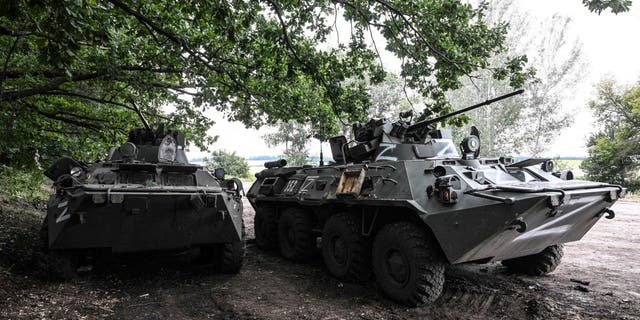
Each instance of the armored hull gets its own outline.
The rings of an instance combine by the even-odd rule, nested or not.
[[[201,166],[189,164],[183,151],[184,139],[180,132],[155,132],[140,129],[132,131],[129,141],[119,148],[114,148],[105,161],[87,164],[64,156],[44,173],[53,180],[55,192],[49,199],[46,219],[43,224],[42,235],[48,249],[58,253],[82,255],[97,250],[119,253],[164,250],[176,250],[198,247],[204,252],[232,255],[233,265],[225,266],[230,272],[239,269],[244,252],[241,189],[241,185],[231,180],[225,180],[223,175],[215,177],[207,170]]]
[[[65,189],[63,196],[55,195],[50,198],[48,205],[48,230],[49,248],[57,249],[107,248],[114,252],[128,252],[177,249],[207,244],[240,241],[242,236],[242,204],[236,197],[234,192],[222,189],[213,177],[199,167],[180,167],[194,172],[182,177],[190,177],[191,185],[166,185],[150,186],[142,184],[124,184],[120,183],[108,184],[79,184]],[[90,172],[113,170],[128,176],[135,175],[156,176],[156,170],[149,172],[120,170],[117,164],[102,164]],[[160,179],[173,173],[160,174]],[[195,185],[196,179],[201,184]]]
[[[536,253],[551,245],[579,240],[603,216],[612,217],[608,209],[623,192],[621,187],[586,181],[564,181],[537,168],[518,168],[516,172],[525,172],[546,181],[513,181],[497,184],[481,184],[468,177],[469,173],[486,172],[504,172],[501,168],[509,169],[502,165],[482,165],[479,159],[472,164],[453,159],[439,160],[389,161],[364,164],[309,168],[281,168],[264,170],[247,194],[251,203],[259,211],[270,206],[285,208],[289,206],[300,206],[311,214],[320,212],[327,216],[334,212],[355,211],[369,219],[391,220],[409,218],[417,218],[432,231],[450,263],[460,263],[479,260],[498,261]],[[435,189],[430,195],[428,190],[438,179],[432,174],[435,167],[458,173],[461,180],[460,188],[451,190],[458,196],[456,204],[439,202]],[[362,188],[358,193],[345,184],[350,172],[363,172]]]

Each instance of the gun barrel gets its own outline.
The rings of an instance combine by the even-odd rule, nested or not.
[[[482,106],[488,105],[501,100],[517,95],[524,93],[524,89],[520,89],[513,92],[500,96],[490,99],[485,101],[450,113],[431,119],[427,119],[416,123],[408,127],[407,131],[415,130],[416,129],[431,124],[436,123],[454,116],[476,109]]]
[[[147,130],[152,131],[152,129],[137,104],[134,103],[136,102],[131,101],[134,107],[134,109],[141,120],[143,124]]]

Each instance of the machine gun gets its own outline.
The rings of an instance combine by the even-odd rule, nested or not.
[[[416,133],[427,131],[434,129],[434,124],[466,112],[477,109],[477,108],[494,103],[511,97],[517,95],[524,93],[524,89],[520,89],[513,92],[493,98],[477,104],[443,115],[435,118],[423,120],[407,126],[403,133],[405,136],[416,135]],[[423,136],[422,134],[418,134],[418,136]]]

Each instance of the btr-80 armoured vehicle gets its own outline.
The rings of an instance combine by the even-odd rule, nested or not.
[[[47,214],[41,230],[41,237],[52,254],[49,259],[56,260],[52,271],[65,278],[73,276],[77,268],[79,259],[88,253],[101,252],[126,253],[147,251],[188,249],[197,246],[204,257],[215,259],[217,268],[223,272],[232,273],[239,272],[244,257],[242,188],[241,183],[235,180],[224,180],[224,169],[217,169],[214,175],[200,165],[189,164],[184,150],[186,137],[179,131],[165,130],[163,126],[154,131],[142,118],[146,127],[134,129],[129,133],[129,141],[117,148],[113,148],[105,161],[88,164],[66,157],[61,158],[46,171],[45,175],[54,181],[54,193],[47,203]]]
[[[451,116],[521,93],[520,90],[438,118],[419,122],[375,120],[353,126],[355,141],[349,142],[342,136],[329,139],[335,163],[320,166],[286,167],[286,160],[266,163],[267,168],[259,173],[247,196],[255,210],[255,232],[257,245],[263,248],[278,248],[284,257],[298,261],[306,260],[315,252],[317,238],[321,236],[321,250],[326,267],[332,275],[343,280],[364,280],[373,273],[383,292],[393,300],[411,306],[436,300],[443,290],[445,265],[471,262],[484,263],[499,261],[513,271],[539,276],[553,271],[560,262],[564,243],[579,240],[603,216],[613,218],[614,214],[609,208],[627,190],[615,185],[573,180],[570,172],[554,172],[550,159],[532,159],[516,162],[511,158],[479,157],[480,146],[479,133],[475,128],[462,142],[460,156],[448,130],[436,129],[435,124]]]

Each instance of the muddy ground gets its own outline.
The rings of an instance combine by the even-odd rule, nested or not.
[[[563,262],[553,274],[538,278],[509,274],[500,264],[455,266],[448,269],[444,295],[432,305],[413,309],[396,305],[384,297],[373,282],[362,284],[341,283],[327,274],[320,258],[309,264],[298,264],[287,261],[274,254],[263,252],[249,244],[244,269],[237,275],[223,275],[212,272],[212,266],[195,264],[193,251],[178,255],[129,257],[97,262],[78,279],[64,283],[47,280],[40,256],[34,248],[42,210],[0,197],[0,318],[15,319],[405,319],[413,318],[470,319],[640,319],[640,203],[620,202],[613,207],[617,214],[614,220],[603,220],[580,242],[567,244]],[[246,210],[247,229],[251,238],[253,212]]]

